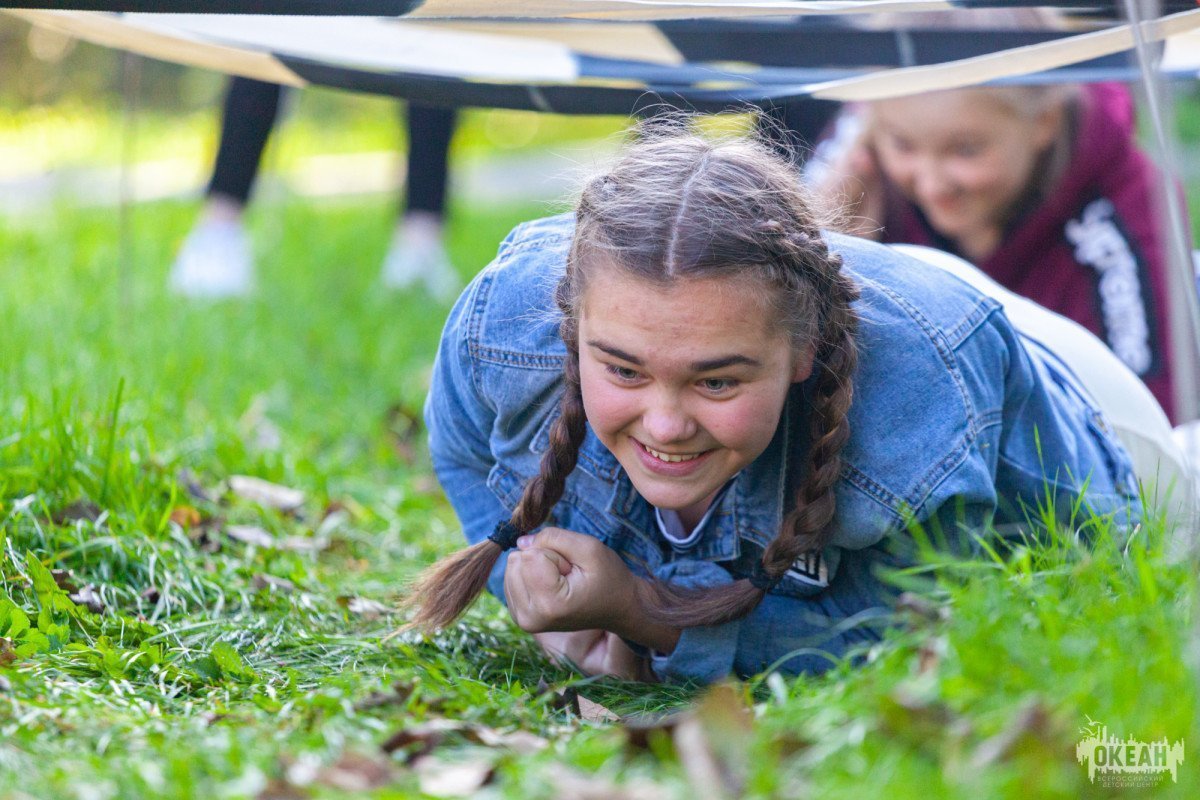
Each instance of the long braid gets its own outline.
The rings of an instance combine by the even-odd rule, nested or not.
[[[586,433],[586,418],[580,384],[577,325],[572,315],[565,315],[559,329],[567,350],[563,371],[564,392],[560,401],[560,416],[551,427],[548,447],[542,458],[538,474],[528,482],[509,522],[511,535],[529,532],[543,523],[564,492],[566,480],[576,465],[579,450]],[[465,611],[483,590],[492,570],[505,548],[493,539],[489,538],[440,560],[422,572],[415,581],[405,602],[405,606],[417,608],[405,629],[435,630],[449,625]],[[561,307],[569,293],[568,278],[560,282],[556,295]]]
[[[857,327],[857,317],[850,304],[858,295],[858,289],[845,275],[835,275],[826,315],[821,350],[817,355],[816,362],[820,370],[814,390],[811,411],[811,442],[804,480],[797,490],[794,508],[784,521],[781,533],[766,548],[762,561],[764,572],[773,579],[779,579],[802,553],[820,551],[828,542],[836,506],[834,491],[842,466],[841,453],[850,436],[848,414],[853,396],[852,376],[857,364],[857,349],[854,338]]]
[[[541,460],[539,473],[528,482],[512,518],[512,523],[523,531],[532,530],[544,522],[564,492],[566,479],[576,466],[579,450],[586,433],[586,418],[580,386],[579,359],[575,332],[566,330],[567,325],[564,321],[563,339],[567,346],[567,355],[564,364],[564,392],[560,402],[561,414],[550,429],[549,445]]]

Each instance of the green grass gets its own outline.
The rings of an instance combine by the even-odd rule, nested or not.
[[[660,735],[646,751],[627,747],[623,726],[582,723],[537,689],[572,685],[621,714],[656,714],[691,704],[695,689],[585,680],[544,660],[491,599],[460,625],[432,639],[387,637],[401,618],[356,615],[344,598],[362,596],[390,606],[416,568],[458,544],[454,516],[432,482],[420,435],[406,420],[420,408],[444,309],[418,297],[380,292],[375,283],[392,222],[384,203],[311,206],[294,201],[252,212],[261,269],[259,293],[247,302],[188,303],[164,293],[167,264],[196,213],[193,205],[155,204],[132,209],[125,248],[116,212],[55,208],[30,225],[0,227],[5,264],[0,306],[0,633],[11,635],[16,653],[0,684],[0,797],[330,797],[345,794],[328,777],[297,788],[321,767],[356,753],[383,762],[380,745],[394,733],[423,720],[446,718],[547,737],[552,746],[533,757],[451,736],[436,752],[445,759],[484,759],[497,766],[491,796],[525,798],[581,796],[564,787],[563,767],[601,782],[654,787],[650,797],[693,797],[686,764]],[[1124,552],[1104,536],[1088,551],[1059,539],[1005,559],[936,563],[945,619],[908,614],[887,642],[821,678],[759,678],[746,687],[755,718],[751,736],[724,734],[719,715],[700,716],[716,748],[744,766],[749,795],[759,797],[961,797],[1196,796],[1200,771],[1190,751],[1177,783],[1144,790],[1091,785],[1073,750],[1089,715],[1119,735],[1200,744],[1195,671],[1194,570],[1162,560],[1154,526],[1147,526]],[[458,207],[453,216],[451,252],[464,277],[487,262],[510,225],[547,209]],[[224,491],[232,475],[253,475],[300,489],[307,499],[295,514],[265,509]],[[96,615],[66,598],[47,569],[70,569],[76,586],[93,585],[106,610]],[[397,754],[394,777],[369,796],[418,797],[419,779]],[[223,535],[226,524],[259,525],[280,544],[254,547]],[[283,545],[287,537],[326,543],[319,550]]]

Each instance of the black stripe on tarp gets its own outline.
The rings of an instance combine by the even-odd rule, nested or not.
[[[784,104],[809,98],[806,85],[773,85],[743,86],[724,89],[698,89],[693,86],[651,83],[644,88],[565,85],[501,84],[430,75],[365,71],[277,55],[282,64],[309,83],[338,89],[395,97],[442,108],[476,107],[549,112],[565,114],[638,115],[653,107],[668,107],[707,113]],[[1127,66],[1119,68],[1066,68],[995,82],[1002,84],[1131,80],[1138,76],[1136,69]],[[627,79],[637,80],[638,75],[626,75]]]
[[[743,61],[777,67],[887,67],[925,65],[967,58],[1068,37],[1075,33],[1008,30],[988,30],[908,29],[901,31],[867,30],[832,23],[819,16],[781,22],[688,20],[661,22],[656,25],[688,62]]]
[[[122,12],[239,14],[321,16],[403,16],[423,5],[424,0],[0,0],[4,8]]]
[[[675,88],[648,89],[567,85],[527,85],[483,83],[439,76],[361,71],[277,55],[281,63],[301,78],[313,84],[353,91],[396,97],[435,107],[477,107],[575,114],[620,115],[638,114],[654,106],[666,106],[702,112],[722,111],[734,106],[746,107],[746,102],[724,92],[705,94],[694,102]]]

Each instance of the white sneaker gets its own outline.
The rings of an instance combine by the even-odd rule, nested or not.
[[[168,283],[171,290],[183,296],[213,298],[243,296],[251,291],[253,283],[253,263],[249,239],[241,221],[204,219],[188,234],[172,268]]]
[[[382,282],[385,287],[396,289],[408,289],[419,283],[431,297],[445,303],[452,302],[458,296],[463,284],[449,259],[441,240],[440,229],[434,236],[420,227],[401,224],[394,235],[383,265]]]

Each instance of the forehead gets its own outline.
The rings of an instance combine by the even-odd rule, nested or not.
[[[994,132],[997,126],[1006,123],[1021,123],[1026,120],[1013,105],[986,91],[968,89],[937,92],[878,101],[872,104],[872,114],[877,125],[885,129],[918,133],[922,136],[985,133]]]
[[[789,341],[769,302],[769,289],[757,281],[731,277],[678,279],[665,284],[638,277],[622,269],[607,267],[591,270],[579,307],[582,340],[603,336],[607,342],[635,354],[649,350],[697,353],[714,350],[729,351],[769,350]]]

